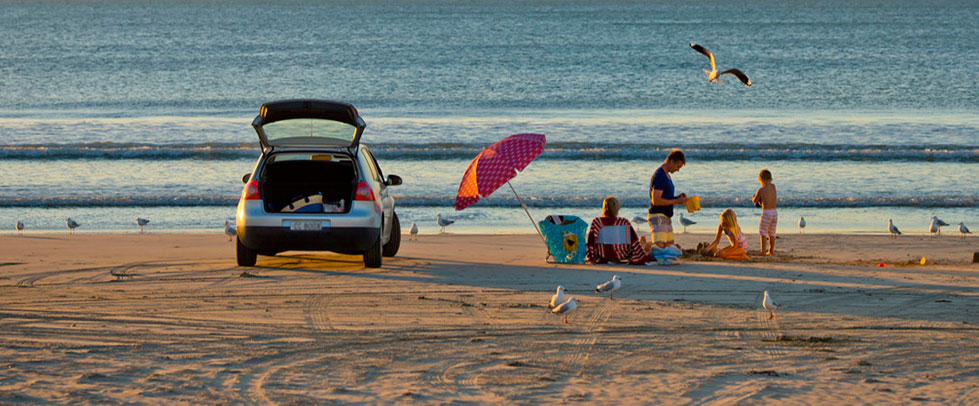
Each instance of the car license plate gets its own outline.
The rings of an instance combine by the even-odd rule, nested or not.
[[[325,225],[323,221],[292,221],[290,224],[290,230],[295,231],[320,231]]]

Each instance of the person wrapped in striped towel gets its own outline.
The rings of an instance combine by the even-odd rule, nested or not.
[[[603,202],[603,208],[602,217],[595,218],[591,223],[587,238],[586,253],[588,262],[596,264],[627,261],[631,264],[642,265],[655,260],[643,250],[638,236],[628,219],[617,216],[621,205],[615,197],[609,196]]]

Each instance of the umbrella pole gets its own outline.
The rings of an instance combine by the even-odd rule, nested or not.
[[[508,186],[509,186],[525,211],[533,225],[535,229],[546,246],[546,242],[538,226],[534,221],[528,210],[526,205],[522,201],[510,182],[507,181]]]

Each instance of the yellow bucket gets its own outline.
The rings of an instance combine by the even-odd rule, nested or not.
[[[685,203],[688,213],[693,213],[701,209],[700,203],[699,196],[692,196],[687,199]]]

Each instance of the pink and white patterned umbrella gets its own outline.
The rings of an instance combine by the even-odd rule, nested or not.
[[[481,196],[486,197],[517,175],[517,171],[522,171],[533,160],[543,152],[546,140],[544,134],[516,134],[505,138],[488,147],[473,159],[462,178],[455,202],[455,210],[461,210],[477,202]]]

